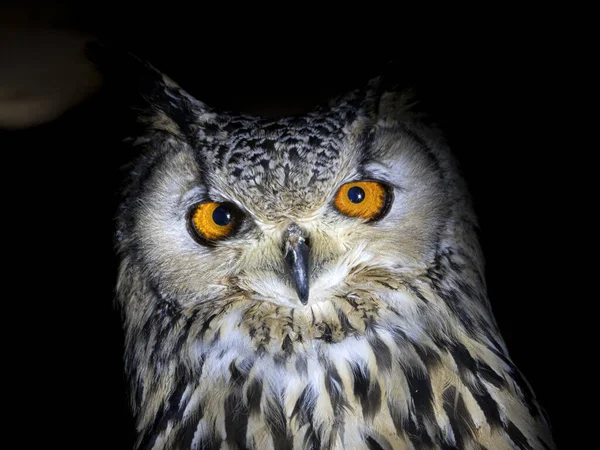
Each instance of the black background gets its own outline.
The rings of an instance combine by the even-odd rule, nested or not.
[[[556,78],[551,69],[561,62],[550,58],[556,31],[538,26],[540,18],[513,11],[440,11],[432,21],[432,8],[409,12],[400,3],[396,11],[358,4],[328,13],[299,4],[244,11],[230,3],[219,10],[200,4],[192,8],[173,2],[127,8],[117,4],[67,4],[69,13],[64,26],[81,29],[122,45],[150,61],[200,100],[218,107],[253,113],[279,114],[300,112],[331,95],[360,86],[393,58],[405,67],[404,84],[416,87],[424,103],[445,130],[469,184],[480,221],[482,245],[486,256],[488,286],[492,305],[512,357],[530,383],[551,419],[558,447],[570,449],[564,404],[570,395],[563,381],[569,365],[565,364],[561,304],[569,299],[554,269],[559,249],[567,245],[557,218],[556,162],[551,154],[558,149],[550,122]],[[0,131],[0,148],[8,149],[17,163],[5,166],[18,171],[19,182],[11,185],[18,204],[27,203],[26,211],[17,217],[15,232],[32,245],[15,260],[19,271],[30,276],[31,282],[27,313],[42,324],[34,330],[43,345],[35,350],[42,356],[33,376],[53,398],[43,409],[45,417],[60,416],[54,439],[94,448],[130,448],[131,430],[121,366],[122,338],[119,315],[113,309],[115,270],[112,234],[120,167],[128,157],[119,151],[124,124],[112,98],[102,91],[55,122],[23,131]]]

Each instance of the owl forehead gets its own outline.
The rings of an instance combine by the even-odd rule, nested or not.
[[[313,114],[298,117],[269,121],[262,119],[234,119],[222,127],[221,139],[216,139],[207,159],[213,167],[210,171],[218,176],[212,177],[216,188],[268,219],[275,219],[292,211],[297,215],[310,214],[327,203],[340,180],[348,174],[344,169],[350,160],[354,160],[356,150],[347,145],[347,128],[343,119],[326,115]]]

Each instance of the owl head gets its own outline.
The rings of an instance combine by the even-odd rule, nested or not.
[[[460,179],[440,134],[410,110],[414,103],[412,93],[396,90],[392,80],[383,75],[366,82],[364,86],[344,94],[306,114],[281,118],[254,117],[215,109],[191,96],[173,81],[148,64],[128,55],[122,55],[121,78],[134,77],[140,93],[136,109],[139,127],[130,142],[140,151],[127,180],[118,221],[118,247],[142,272],[153,288],[185,305],[233,297],[295,308],[310,306],[359,289],[383,277],[386,271],[423,271],[433,263],[444,237],[449,240],[448,226],[458,215],[472,219]]]

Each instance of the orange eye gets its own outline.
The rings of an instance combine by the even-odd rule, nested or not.
[[[192,212],[191,223],[195,231],[203,238],[210,241],[213,241],[228,237],[233,234],[237,227],[238,217],[237,209],[233,205],[226,203],[208,202],[198,204]]]
[[[345,184],[341,186],[336,195],[334,202],[335,207],[344,214],[351,217],[357,217],[370,220],[375,220],[382,217],[386,213],[390,203],[390,199],[391,195],[388,188],[384,184],[374,181],[360,181]]]

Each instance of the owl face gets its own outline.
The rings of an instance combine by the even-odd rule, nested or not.
[[[131,201],[124,205],[123,233],[137,249],[138,264],[155,280],[156,290],[169,285],[167,296],[176,295],[179,303],[208,302],[222,298],[245,298],[294,307],[310,306],[364,287],[373,281],[368,275],[383,270],[400,270],[424,267],[432,256],[434,239],[448,201],[443,178],[431,154],[433,145],[410,130],[410,122],[404,120],[402,126],[384,110],[376,114],[368,110],[368,93],[352,93],[352,101],[344,100],[304,116],[273,120],[218,113],[198,113],[201,103],[185,94],[185,101],[194,106],[185,121],[186,136],[182,135],[182,126],[166,113],[154,122],[157,131],[151,138],[152,151],[146,151],[138,162],[137,181],[132,184]],[[178,104],[178,111],[187,109]]]

